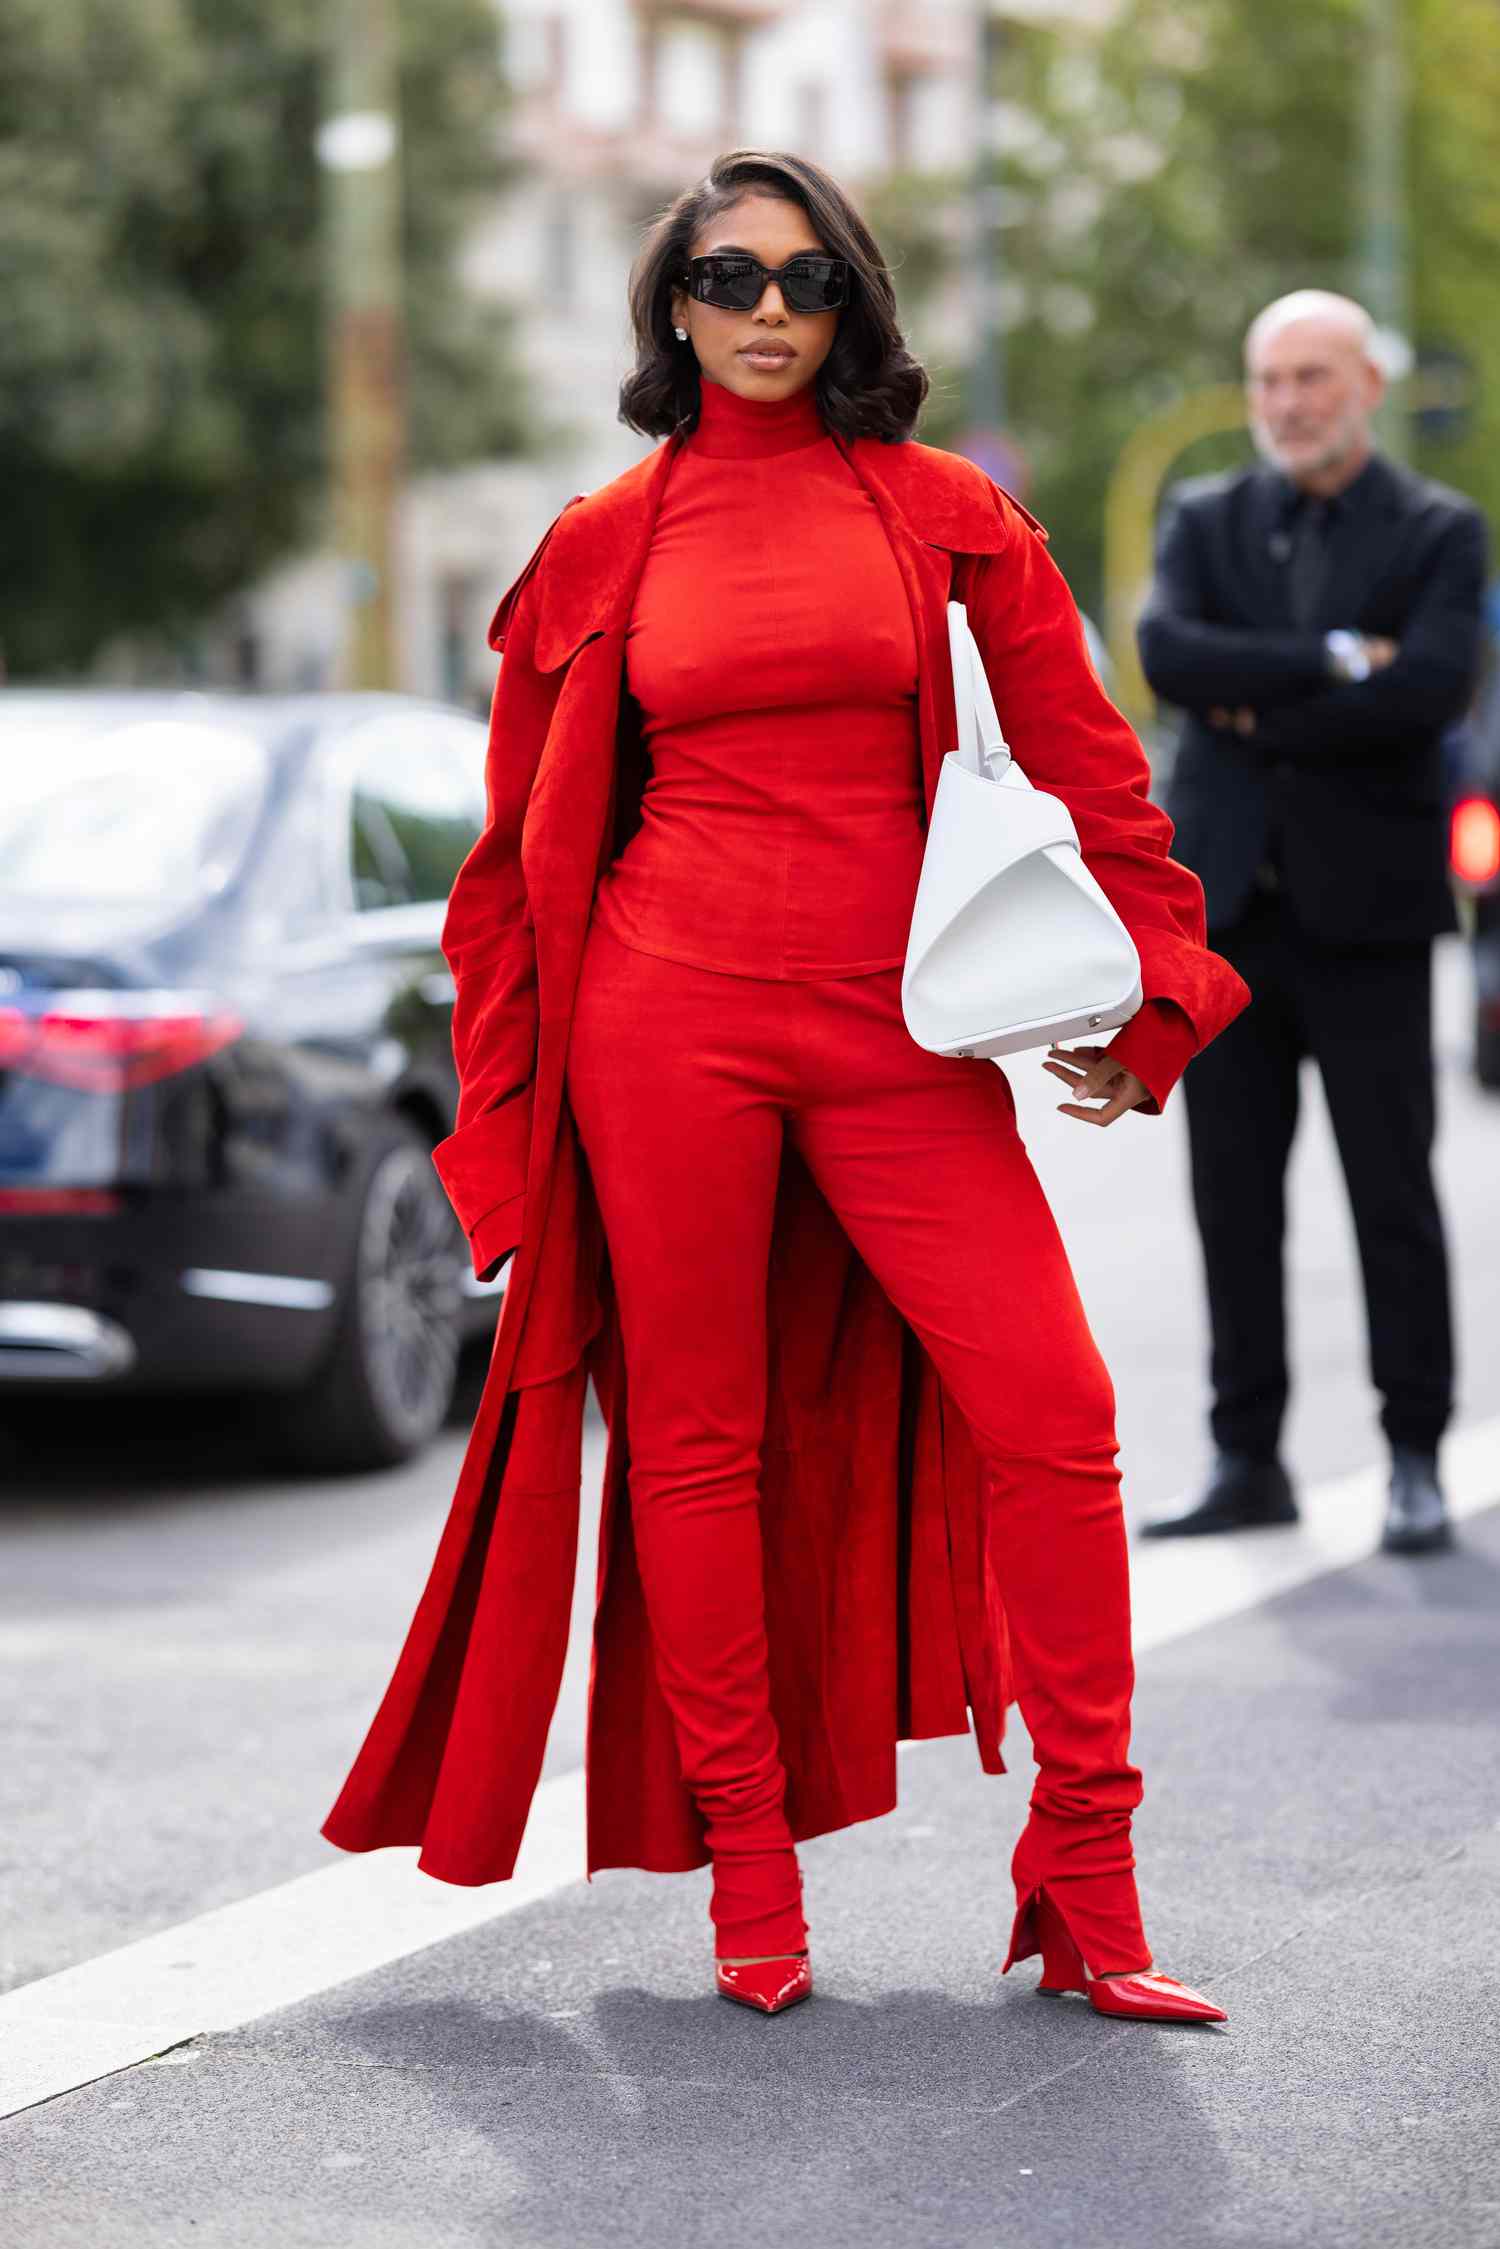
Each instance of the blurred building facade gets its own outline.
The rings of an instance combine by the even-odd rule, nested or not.
[[[541,411],[557,432],[543,454],[415,480],[404,497],[400,527],[399,684],[408,690],[480,705],[494,680],[484,632],[496,598],[565,500],[616,475],[651,446],[617,421],[617,389],[631,357],[625,293],[630,265],[649,219],[724,149],[742,144],[796,149],[826,166],[860,198],[892,174],[930,180],[958,240],[965,224],[962,184],[982,114],[977,94],[981,7],[971,0],[496,0],[514,102],[504,130],[517,177],[470,243],[465,266],[473,288],[500,297],[518,314],[520,352]],[[340,566],[326,555],[291,565],[250,597],[236,640],[260,686],[334,685],[339,675],[344,616]],[[958,282],[926,307],[919,349],[955,374],[970,345],[964,288]]]

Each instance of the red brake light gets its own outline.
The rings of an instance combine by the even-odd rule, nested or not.
[[[232,1012],[206,1005],[195,994],[89,992],[58,993],[41,1013],[10,1005],[0,1007],[0,1067],[82,1091],[106,1093],[123,1091],[170,1076],[199,1063],[227,1045],[243,1031],[243,1021]]]
[[[74,1188],[25,1187],[21,1188],[0,1188],[0,1217],[113,1216],[121,1209],[121,1196],[109,1190]]]
[[[1460,801],[1453,810],[1450,833],[1450,860],[1453,872],[1461,881],[1476,887],[1487,885],[1500,875],[1500,810],[1488,797],[1472,796]]]

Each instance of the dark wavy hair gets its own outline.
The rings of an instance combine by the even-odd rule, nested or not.
[[[843,190],[820,167],[792,153],[739,149],[718,156],[703,181],[679,195],[652,223],[631,270],[629,304],[637,352],[636,364],[620,387],[619,420],[648,436],[685,435],[696,426],[702,389],[696,355],[672,336],[671,300],[700,231],[748,194],[765,194],[802,207],[826,254],[844,257],[850,265],[850,298],[839,313],[834,342],[815,378],[816,400],[826,426],[845,437],[870,436],[894,443],[909,438],[930,385],[925,369],[906,348],[889,274],[875,240]]]

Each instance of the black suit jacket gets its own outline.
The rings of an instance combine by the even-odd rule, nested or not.
[[[1231,928],[1245,913],[1266,860],[1274,859],[1289,908],[1308,933],[1330,944],[1356,946],[1422,939],[1453,926],[1440,737],[1470,701],[1478,662],[1487,544],[1482,516],[1463,497],[1376,455],[1349,515],[1333,527],[1319,613],[1305,629],[1293,624],[1287,589],[1286,480],[1264,468],[1181,484],[1170,492],[1160,528],[1155,581],[1138,630],[1143,668],[1157,694],[1185,714],[1165,805],[1177,828],[1174,851],[1204,883],[1210,929]],[[1326,675],[1322,635],[1337,626],[1399,642],[1398,660],[1363,684],[1336,684]],[[1206,715],[1214,706],[1251,706],[1258,724],[1248,739],[1213,728]]]

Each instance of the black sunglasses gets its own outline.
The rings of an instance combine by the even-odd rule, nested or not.
[[[775,280],[790,311],[812,313],[838,308],[848,303],[850,266],[844,258],[801,253],[778,269],[770,269],[746,253],[721,253],[692,258],[680,278],[694,299],[725,310],[752,311],[758,304],[768,282]]]

